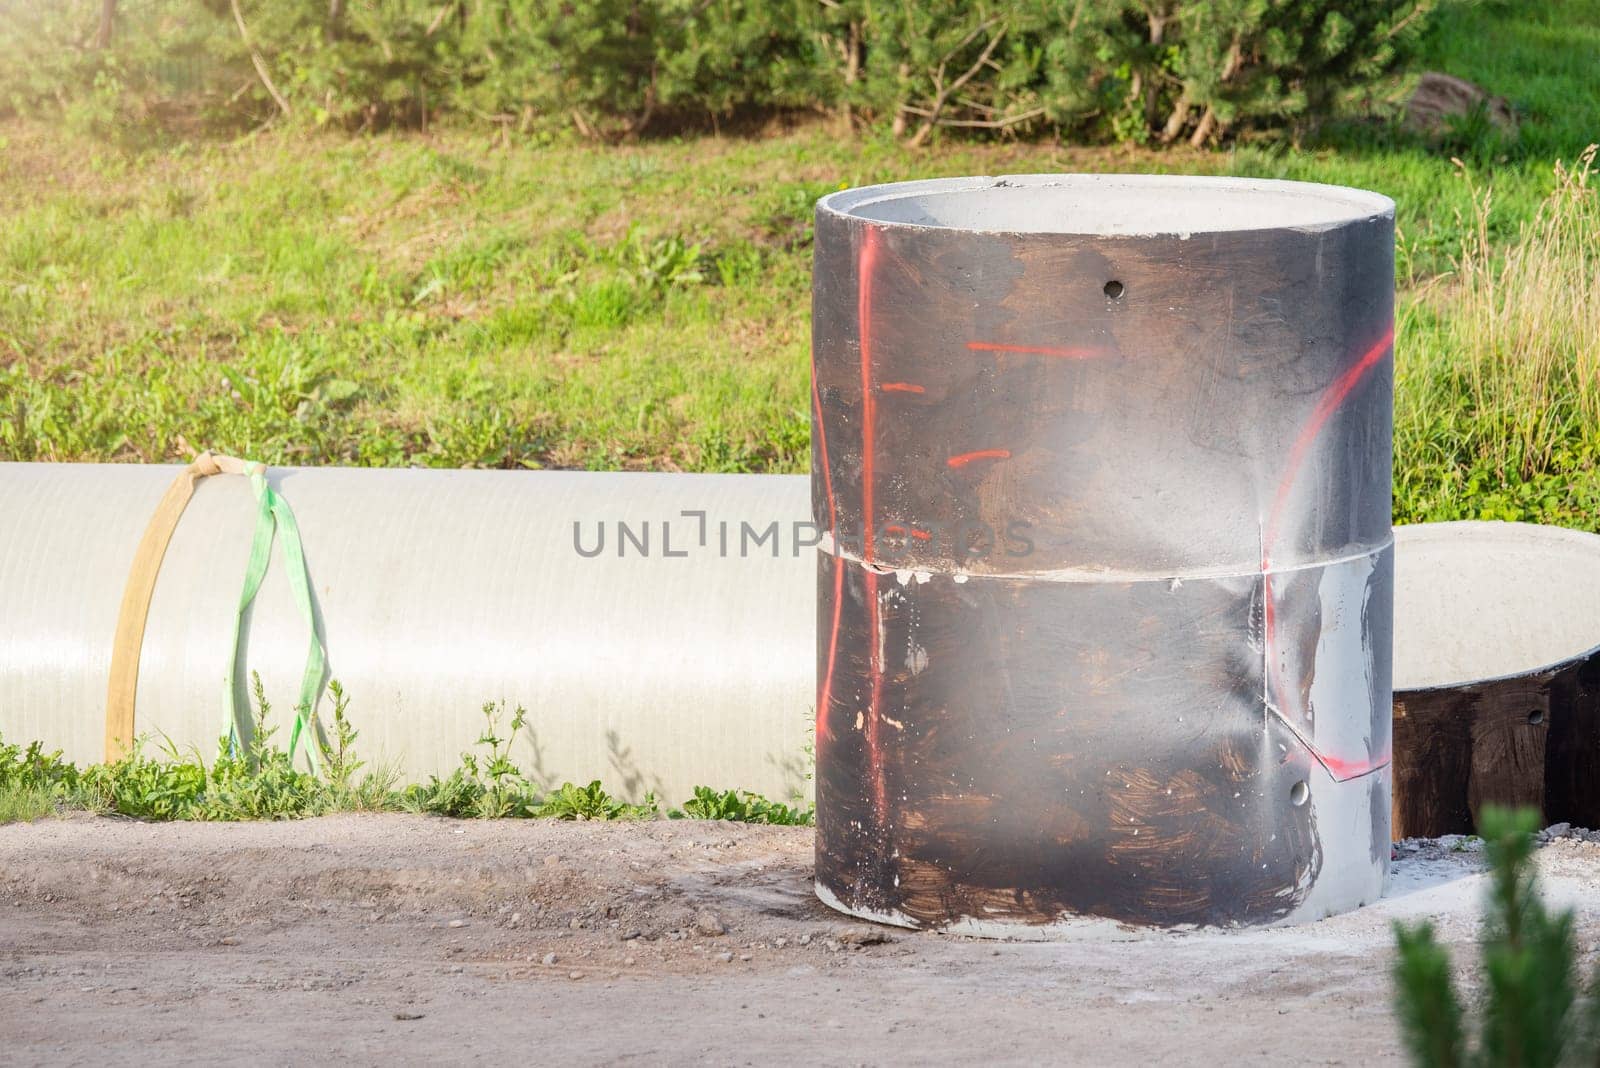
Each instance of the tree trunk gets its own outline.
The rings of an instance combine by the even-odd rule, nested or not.
[[[102,0],[98,25],[94,43],[94,47],[100,51],[109,48],[112,42],[118,0]]]
[[[289,118],[292,114],[290,106],[273,81],[264,59],[251,41],[250,35],[237,0],[230,0],[231,11],[240,35],[241,40],[248,52],[254,68],[263,85],[284,116]]]

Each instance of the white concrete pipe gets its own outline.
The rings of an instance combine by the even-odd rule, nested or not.
[[[329,655],[330,671],[350,695],[360,755],[372,763],[394,762],[408,780],[449,769],[482,733],[484,701],[526,706],[529,717],[512,755],[544,785],[601,778],[612,790],[681,802],[696,784],[751,789],[778,798],[809,791],[805,754],[813,722],[815,561],[805,477],[275,468],[269,478],[298,516]],[[41,739],[80,763],[102,759],[107,676],[119,602],[140,534],[179,467],[0,463],[0,734],[12,741]],[[179,524],[156,582],[140,666],[136,731],[211,755],[223,730],[222,683],[257,508],[245,479],[226,476],[204,479]],[[261,674],[279,726],[291,719],[308,637],[276,552],[249,625],[245,665]]]
[[[802,477],[275,468],[270,477],[298,514],[334,676],[352,696],[359,754],[414,779],[449,769],[481,733],[483,701],[526,706],[530,725],[513,743],[514,758],[546,785],[600,778],[613,788],[679,802],[695,784],[749,788],[780,798],[804,790],[815,693],[815,557],[806,478]],[[1434,721],[1466,725],[1492,713],[1510,751],[1550,754],[1526,788],[1551,818],[1591,822],[1600,808],[1600,657],[1589,609],[1600,592],[1600,538],[1558,528],[1468,523],[1399,528],[1396,533],[1397,811],[1406,834],[1471,829],[1472,785],[1503,762],[1481,753],[1486,732],[1421,730]],[[83,764],[101,759],[108,664],[119,601],[139,536],[178,467],[0,463],[0,734],[12,741],[41,740]],[[220,476],[203,481],[176,531],[155,588],[139,676],[137,731],[212,755],[223,728],[221,693],[230,636],[256,511],[246,480]],[[248,628],[247,666],[261,673],[280,727],[289,723],[308,638],[276,555]],[[1467,749],[1441,773],[1439,738],[1461,736]]]

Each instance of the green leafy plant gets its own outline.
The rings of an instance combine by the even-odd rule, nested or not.
[[[499,724],[504,712],[504,703],[487,702],[481,708],[487,724],[476,743],[487,753],[462,752],[460,765],[444,778],[432,775],[428,783],[409,786],[402,795],[402,805],[409,810],[456,817],[489,818],[519,817],[533,815],[538,802],[536,789],[510,758],[510,743],[526,723],[526,711],[520,705],[513,711],[507,735],[501,737]]]
[[[653,794],[647,794],[641,803],[633,804],[614,797],[604,790],[599,779],[582,786],[567,782],[543,801],[534,812],[538,816],[566,820],[629,820],[654,818],[659,813],[659,806]]]
[[[803,808],[772,801],[752,792],[731,790],[720,792],[705,786],[696,786],[694,796],[679,809],[669,812],[669,817],[712,820],[726,820],[751,823],[792,826],[811,825],[814,821],[814,810],[810,805]]]
[[[1532,855],[1537,812],[1486,807],[1479,818],[1491,871],[1490,892],[1486,906],[1481,966],[1482,997],[1474,1012],[1467,1012],[1455,989],[1449,952],[1437,941],[1432,924],[1396,925],[1398,955],[1394,971],[1402,1033],[1413,1063],[1426,1068],[1462,1068],[1469,1065],[1551,1068],[1565,1064],[1594,1065],[1600,1057],[1600,971],[1591,982],[1586,997],[1580,989],[1572,911],[1551,912],[1540,897]]]
[[[79,777],[77,769],[69,762],[62,760],[59,751],[45,752],[41,743],[32,741],[26,748],[5,743],[0,737],[0,823],[31,820],[54,813],[76,788]]]
[[[516,706],[507,722],[504,702],[483,704],[484,729],[450,774],[397,790],[392,769],[361,774],[367,763],[355,755],[359,733],[349,716],[350,698],[337,679],[328,684],[333,703],[328,732],[317,739],[322,759],[320,776],[296,769],[285,752],[273,743],[277,732],[261,679],[251,674],[253,709],[248,737],[232,742],[222,738],[216,759],[208,765],[197,753],[183,753],[169,740],[152,756],[143,737],[122,760],[81,769],[35,742],[25,747],[0,741],[0,823],[37,818],[69,807],[154,821],[291,819],[345,811],[406,811],[458,818],[550,818],[568,820],[640,820],[661,817],[663,809],[653,792],[633,803],[609,793],[598,779],[582,785],[567,782],[545,797],[511,757],[512,742],[527,723],[526,709]],[[682,807],[666,812],[670,817],[800,826],[813,822],[812,807],[774,802],[748,791],[716,791],[702,785]]]

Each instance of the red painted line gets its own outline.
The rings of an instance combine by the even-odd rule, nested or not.
[[[970,341],[966,346],[969,351],[1042,355],[1068,359],[1085,359],[1098,358],[1107,354],[1102,350],[1085,348],[1015,345],[981,341]]]
[[[1010,450],[1000,449],[986,449],[960,454],[950,457],[947,461],[947,465],[952,468],[961,468],[975,461],[991,459],[1008,459],[1011,455]]]
[[[1379,756],[1350,760],[1332,755],[1317,749],[1299,729],[1286,720],[1281,720],[1304,748],[1330,775],[1335,781],[1343,782],[1362,777],[1389,766],[1392,762],[1392,753],[1387,751]],[[1287,755],[1280,764],[1287,761]]]
[[[1263,640],[1268,697],[1276,699],[1278,705],[1286,704],[1288,694],[1276,660],[1276,622],[1270,569],[1272,556],[1283,515],[1307,454],[1330,417],[1340,408],[1360,381],[1392,350],[1395,332],[1392,322],[1385,334],[1327,388],[1291,447],[1262,536],[1261,567],[1263,583]],[[1311,754],[1339,781],[1359,777],[1388,764],[1388,755],[1378,762],[1350,762],[1320,753],[1296,730],[1296,734]],[[1270,702],[1268,707],[1294,730],[1287,717]]]
[[[874,276],[879,254],[879,232],[869,226],[863,229],[857,265],[858,304],[858,326],[861,372],[862,433],[863,437],[862,465],[863,561],[870,565],[874,559],[873,529],[875,524],[874,487],[875,410],[876,400],[872,379],[872,303]],[[883,666],[880,660],[879,637],[882,624],[876,573],[868,566],[864,569],[869,617],[869,672],[871,686],[865,726],[868,771],[872,789],[874,821],[880,831],[886,828],[886,791],[879,735],[880,708],[883,680]]]
[[[1391,756],[1386,753],[1382,757],[1351,761],[1328,755],[1308,746],[1311,753],[1336,781],[1344,782],[1367,775],[1386,767],[1391,763]]]
[[[879,388],[885,392],[898,392],[920,394],[925,393],[925,388],[919,385],[903,382],[890,382],[882,384]]]
[[[834,545],[834,579],[833,610],[826,668],[821,680],[815,715],[815,744],[819,747],[833,737],[829,723],[831,711],[831,690],[835,667],[842,609],[843,561]],[[830,536],[837,538],[837,519],[835,499],[831,478],[831,469],[815,364],[815,356],[813,352],[812,388],[819,447],[824,477],[825,496],[828,504]]]
[[[815,743],[819,748],[824,742],[831,741],[833,736],[829,721],[831,713],[831,687],[834,675],[841,616],[844,572],[844,562],[842,557],[834,554],[833,616],[830,631],[827,665],[820,690],[816,712]]]
[[[904,535],[908,533],[913,538],[924,541],[929,541],[932,537],[930,532],[916,528],[910,528],[909,533],[905,527],[897,524],[885,525],[884,530],[888,533]]]
[[[1291,448],[1284,475],[1279,485],[1263,538],[1263,556],[1265,561],[1275,543],[1279,523],[1307,453],[1329,418],[1345,401],[1358,383],[1392,349],[1395,333],[1392,323],[1387,332],[1327,389]]]

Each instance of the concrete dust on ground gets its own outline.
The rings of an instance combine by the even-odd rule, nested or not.
[[[1401,844],[1390,894],[1377,905],[1296,929],[1085,936],[1072,941],[999,943],[904,931],[847,920],[817,903],[811,891],[812,831],[710,822],[590,823],[453,821],[428,817],[364,815],[270,824],[155,824],[82,816],[0,827],[0,1056],[9,1064],[394,1062],[483,1061],[551,1064],[1224,1063],[1370,1064],[1398,1059],[1389,975],[1393,920],[1433,917],[1462,962],[1470,958],[1485,881],[1481,854],[1461,840]],[[1585,948],[1600,934],[1600,842],[1577,833],[1544,843],[1538,854],[1548,896],[1577,908]]]

